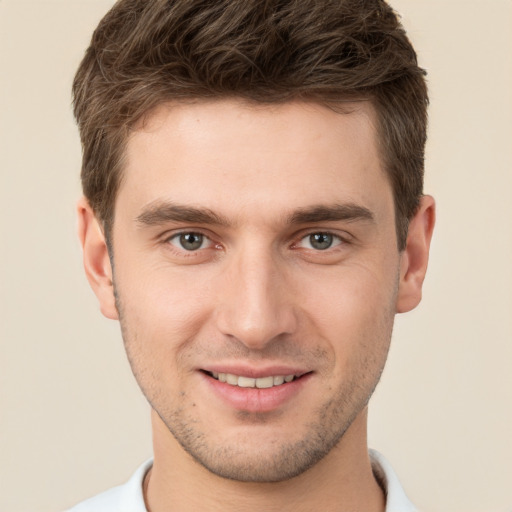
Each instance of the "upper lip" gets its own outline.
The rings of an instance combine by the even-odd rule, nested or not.
[[[310,372],[310,371],[300,367],[288,365],[276,365],[261,367],[257,367],[238,364],[212,364],[199,368],[200,370],[211,373],[218,373],[231,374],[239,376],[243,376],[253,378],[261,378],[271,376],[281,376],[294,375],[298,377]]]

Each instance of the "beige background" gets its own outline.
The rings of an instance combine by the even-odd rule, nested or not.
[[[389,457],[411,497],[425,512],[503,512],[512,510],[512,19],[511,0],[397,0],[392,4],[400,11],[424,67],[428,68],[432,102],[426,189],[438,199],[438,224],[423,304],[411,314],[398,318],[389,363],[370,410],[370,443]],[[56,511],[126,479],[151,452],[148,409],[133,380],[125,358],[117,325],[102,318],[81,270],[80,253],[75,235],[74,202],[79,194],[80,147],[70,111],[70,81],[95,25],[112,2],[106,0],[0,0],[0,220],[1,226],[0,383],[0,511]]]

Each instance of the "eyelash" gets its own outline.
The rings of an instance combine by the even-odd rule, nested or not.
[[[304,242],[309,241],[309,245],[311,246],[312,237],[317,236],[327,237],[331,238],[331,242],[328,246],[323,249],[313,247],[304,247],[305,249],[316,252],[321,253],[326,252],[339,246],[348,243],[346,239],[341,236],[331,232],[327,231],[314,231],[306,234],[299,239],[299,241],[293,244],[293,247],[297,247]],[[320,240],[319,243],[323,243]]]
[[[182,231],[175,233],[165,238],[164,243],[172,246],[175,251],[181,254],[185,254],[189,257],[193,257],[202,251],[213,248],[220,249],[221,245],[215,243],[210,236],[200,231],[191,231]],[[330,253],[338,247],[350,243],[348,235],[345,237],[330,231],[310,231],[306,233],[301,233],[297,241],[293,242],[290,247],[293,249],[300,248],[300,244],[308,240],[311,242],[311,237],[315,235],[332,237],[332,242],[328,247],[321,249],[310,247],[302,247],[305,249],[319,254],[324,253]],[[171,242],[185,235],[194,235],[202,237],[201,246],[196,249],[188,250],[181,245],[181,247]],[[201,247],[205,241],[209,241],[208,247]]]
[[[173,234],[165,239],[164,242],[174,247],[176,251],[179,251],[180,253],[184,252],[192,256],[200,251],[210,248],[216,245],[214,241],[206,234],[199,231],[194,231],[181,231]],[[186,235],[195,235],[203,238],[201,245],[202,246],[206,240],[210,242],[209,247],[204,247],[200,247],[195,250],[188,250],[183,247],[179,247],[171,242],[174,240],[179,240],[179,238]],[[217,248],[220,246],[217,244]]]

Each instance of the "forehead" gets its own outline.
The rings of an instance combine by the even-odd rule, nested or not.
[[[379,201],[390,201],[391,191],[381,165],[376,143],[375,114],[369,102],[347,103],[341,112],[316,103],[294,102],[276,105],[253,105],[235,99],[181,104],[166,104],[159,107],[131,134],[127,145],[126,164],[118,198],[119,207],[135,210],[157,200],[185,203],[221,211],[225,215],[259,214],[264,210],[270,216],[281,215],[286,208],[290,210],[315,204],[350,202],[376,208]]]

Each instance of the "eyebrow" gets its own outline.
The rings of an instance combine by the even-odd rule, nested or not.
[[[157,201],[149,204],[143,210],[135,219],[137,223],[148,226],[160,225],[169,222],[181,222],[213,225],[228,226],[229,223],[227,219],[206,208],[191,207],[168,202]]]
[[[227,227],[232,224],[228,219],[207,208],[187,206],[165,201],[157,201],[147,205],[135,219],[137,223],[146,226],[156,226],[171,222],[183,222],[187,223],[213,225]],[[357,221],[367,221],[374,222],[375,218],[372,212],[366,207],[351,203],[345,204],[321,205],[299,208],[286,217],[286,223],[290,225],[338,221],[352,222]]]
[[[288,219],[288,224],[297,224],[316,223],[332,221],[344,221],[348,222],[363,221],[375,222],[374,214],[366,207],[351,203],[345,204],[323,205],[301,208],[292,213]]]

